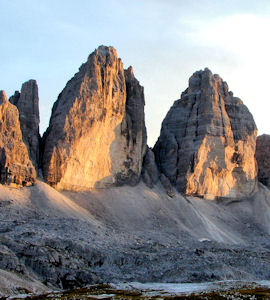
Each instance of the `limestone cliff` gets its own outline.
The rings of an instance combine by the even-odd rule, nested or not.
[[[256,149],[255,156],[257,161],[258,167],[258,180],[268,187],[269,189],[270,187],[270,135],[264,134],[259,136],[258,137],[256,143]]]
[[[46,181],[51,185],[59,189],[80,190],[96,187],[102,187],[125,184],[136,184],[139,180],[141,172],[142,162],[146,147],[146,132],[144,120],[144,97],[143,88],[135,78],[131,67],[124,72],[122,61],[117,56],[116,50],[112,47],[101,46],[88,57],[88,61],[80,67],[79,71],[68,83],[59,96],[53,107],[49,126],[43,138],[44,149],[43,158],[43,174]]]
[[[16,105],[19,111],[20,126],[21,128],[23,140],[26,145],[27,146],[30,158],[36,169],[38,169],[39,159],[39,143],[40,139],[39,130],[39,121],[40,123],[39,114],[39,103],[38,88],[37,84],[35,80],[30,80],[22,84],[21,92],[16,91],[14,95],[9,99],[12,104]]]
[[[22,139],[22,135],[20,127],[19,116],[17,108],[9,102],[6,96],[4,91],[0,91],[0,178],[1,184],[6,184],[18,187],[22,186],[26,186],[34,184],[36,180],[36,174],[35,169],[29,159],[27,148],[24,143]]]
[[[251,194],[256,188],[257,176],[256,163],[254,157],[255,151],[257,130],[252,116],[247,108],[239,98],[233,96],[232,92],[229,92],[227,83],[222,80],[218,75],[213,75],[209,69],[194,73],[189,80],[189,86],[182,94],[180,99],[174,102],[163,122],[160,136],[154,148],[157,163],[160,170],[180,192],[190,195],[194,195],[211,199],[217,197],[241,198]]]

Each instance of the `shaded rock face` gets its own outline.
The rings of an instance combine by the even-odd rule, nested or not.
[[[264,134],[259,136],[258,137],[256,143],[256,149],[255,156],[257,161],[258,169],[258,180],[269,188],[270,188],[270,135]]]
[[[30,160],[28,154],[27,148],[24,143],[22,139],[22,135],[20,127],[19,116],[17,108],[9,102],[6,96],[4,91],[0,91],[0,180],[1,184],[6,184],[17,187],[24,186],[28,186],[34,184],[36,180],[36,174],[35,169]]]
[[[158,182],[159,178],[159,171],[156,164],[155,159],[155,157],[153,152],[148,146],[143,160],[142,177],[142,178],[144,182],[147,186],[151,188]]]
[[[51,185],[59,189],[76,190],[82,190],[95,187],[101,188],[113,185],[130,184],[136,184],[139,180],[141,172],[142,162],[146,147],[146,132],[144,120],[144,96],[143,89],[134,76],[131,67],[124,72],[122,61],[117,56],[116,50],[112,47],[101,46],[89,56],[86,63],[81,66],[78,73],[69,81],[53,106],[50,124],[43,138],[43,174],[46,181]]]
[[[172,197],[171,198],[175,196],[175,194],[172,186],[168,178],[162,173],[160,176],[160,181],[168,196]]]
[[[257,173],[256,164],[254,156],[255,152],[257,130],[252,116],[247,108],[240,99],[233,96],[232,92],[228,92],[228,85],[217,75],[213,75],[209,69],[202,70],[193,74],[189,81],[189,87],[182,93],[181,98],[174,103],[163,122],[160,136],[154,148],[157,163],[160,170],[180,192],[189,195],[194,195],[211,199],[218,197],[239,198],[244,197],[252,193],[257,185],[256,177]]]
[[[9,99],[12,104],[16,105],[19,111],[20,126],[21,128],[24,143],[26,144],[32,162],[38,170],[39,158],[39,140],[40,142],[39,125],[40,120],[39,115],[39,103],[38,88],[37,84],[35,80],[29,80],[22,85],[21,92],[16,91],[14,95]]]

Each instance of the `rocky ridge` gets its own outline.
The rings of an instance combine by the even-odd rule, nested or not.
[[[64,289],[102,282],[196,282],[218,280],[249,280],[268,279],[270,270],[269,262],[270,256],[269,230],[270,214],[270,191],[260,183],[257,187],[257,170],[254,155],[257,129],[251,114],[241,100],[233,96],[226,83],[218,75],[214,75],[207,69],[194,73],[189,82],[189,87],[173,105],[163,122],[160,137],[153,150],[147,146],[144,113],[144,90],[134,75],[131,67],[125,70],[114,48],[101,46],[90,55],[87,61],[67,84],[54,105],[49,127],[43,138],[42,162],[45,180],[55,188],[70,190],[59,192],[42,181],[36,180],[35,169],[29,158],[32,149],[37,149],[29,141],[38,128],[38,98],[36,82],[32,80],[24,84],[21,92],[15,92],[8,102],[4,92],[0,92],[0,169],[1,183],[18,187],[36,184],[16,191],[0,184],[0,297],[9,293],[3,293],[3,278],[20,283],[18,289],[11,283],[10,291],[21,292],[21,285],[28,289]],[[269,186],[267,161],[270,144],[268,135],[257,138],[256,157],[258,161],[259,180]],[[197,196],[215,200],[202,202]],[[33,117],[25,117],[29,112]],[[141,176],[145,184],[139,182]]]
[[[218,75],[213,75],[209,69],[202,71],[195,72],[189,80],[189,87],[182,93],[181,98],[174,103],[163,121],[160,136],[153,149],[159,169],[181,193],[212,199],[216,197],[233,198],[247,197],[256,190],[257,182],[257,175],[256,162],[254,158],[256,141],[257,129],[252,116],[243,102],[229,91],[228,86]]]
[[[22,84],[21,92],[16,91],[14,95],[8,100],[17,107],[19,112],[19,117],[23,140],[26,145],[27,146],[30,158],[36,169],[38,171],[39,159],[39,144],[40,140],[39,127],[40,118],[39,117],[39,103],[38,88],[36,80],[30,80]]]
[[[189,80],[189,86],[171,108],[163,122],[159,139],[153,149],[148,148],[144,114],[144,90],[134,75],[132,67],[124,71],[122,61],[117,56],[116,50],[112,47],[101,46],[92,53],[60,94],[53,107],[49,126],[43,137],[42,147],[40,147],[39,124],[39,109],[38,88],[35,80],[30,80],[22,85],[21,92],[16,91],[9,101],[18,107],[23,140],[28,149],[30,158],[36,169],[41,165],[45,181],[57,189],[70,190],[83,190],[127,184],[136,185],[141,177],[147,186],[151,188],[159,181],[171,197],[175,195],[174,186],[180,193],[212,199],[216,197],[229,198],[240,198],[248,196],[257,190],[257,171],[254,157],[257,129],[252,116],[242,101],[229,91],[227,83],[207,69],[195,72]]]
[[[24,143],[22,139],[22,135],[20,127],[19,116],[17,108],[9,102],[4,91],[0,91],[0,121],[1,119],[0,128],[0,178],[1,184],[7,184],[11,186],[21,187],[22,186],[28,186],[34,184],[36,180],[36,174],[35,169],[30,160],[28,154],[27,148]]]
[[[131,67],[124,72],[122,61],[117,56],[116,50],[112,47],[101,46],[88,57],[88,61],[81,66],[78,73],[69,81],[53,106],[50,124],[43,138],[44,147],[43,160],[43,174],[46,181],[57,189],[80,190],[105,187],[112,185],[121,185],[125,183],[133,185],[137,183],[140,178],[142,162],[146,147],[146,131],[144,121],[144,98],[143,89],[134,76]]]

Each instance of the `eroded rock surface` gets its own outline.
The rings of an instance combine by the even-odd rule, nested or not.
[[[4,91],[0,91],[0,178],[1,184],[6,184],[16,186],[26,186],[34,184],[36,180],[36,173],[34,168],[29,158],[27,149],[22,139],[22,135],[20,127],[19,116],[17,108],[9,102],[6,96]]]
[[[259,136],[258,137],[256,143],[256,151],[255,156],[257,161],[258,169],[258,180],[268,187],[269,189],[270,187],[270,135],[264,134]]]
[[[155,157],[153,151],[148,146],[144,157],[142,174],[142,178],[144,182],[147,186],[151,188],[158,182],[159,176],[159,172],[155,161]]]
[[[12,104],[16,105],[19,111],[19,116],[21,129],[24,143],[26,144],[32,162],[38,170],[39,158],[39,143],[40,139],[39,130],[39,124],[40,120],[39,115],[39,103],[38,88],[37,84],[35,80],[30,80],[22,84],[21,92],[16,91],[14,95],[9,99]]]
[[[256,178],[257,174],[256,163],[254,158],[256,142],[257,129],[251,113],[239,98],[233,96],[232,92],[229,92],[227,83],[222,80],[218,75],[213,75],[209,69],[194,73],[189,80],[189,86],[182,94],[180,99],[174,102],[163,122],[160,136],[154,148],[157,163],[160,170],[180,192],[190,195],[194,195],[211,199],[217,197],[240,198],[249,195],[256,189],[257,182]]]
[[[171,183],[167,177],[162,173],[160,176],[160,181],[168,196],[172,197],[171,198],[175,196],[175,194],[172,186]]]
[[[101,46],[89,56],[86,63],[81,66],[78,73],[69,81],[53,106],[50,124],[44,136],[43,171],[44,177],[47,182],[58,189],[81,190],[95,187],[97,188],[125,184],[136,184],[139,180],[141,172],[142,162],[146,147],[146,131],[144,121],[144,96],[143,89],[133,75],[132,67],[124,72],[122,61],[117,57],[116,50],[112,47]]]

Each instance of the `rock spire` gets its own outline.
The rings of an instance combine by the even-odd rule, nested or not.
[[[233,96],[232,92],[229,91],[228,86],[217,74],[213,75],[209,69],[194,73],[189,80],[189,87],[182,93],[181,98],[174,103],[163,121],[160,136],[153,150],[160,170],[180,192],[189,195],[193,195],[210,199],[217,197],[234,198],[240,198],[250,195],[256,188],[256,179],[257,171],[254,156],[255,152],[257,129],[251,113],[239,98]]]
[[[40,140],[39,127],[40,118],[39,117],[39,103],[38,88],[37,84],[35,80],[30,80],[22,84],[21,92],[16,91],[14,95],[9,99],[11,103],[15,105],[18,109],[19,113],[20,125],[22,133],[23,140],[26,145],[27,146],[30,158],[36,169],[38,169],[39,159],[39,144]]]
[[[94,187],[99,188],[115,185],[128,184],[136,184],[140,177],[143,157],[146,149],[146,132],[144,118],[144,97],[143,88],[136,79],[131,68],[124,71],[122,62],[117,56],[116,50],[112,47],[101,46],[88,57],[88,61],[80,67],[79,71],[67,84],[59,96],[53,107],[49,126],[43,138],[44,151],[43,156],[43,172],[45,180],[50,184],[58,189],[79,190],[89,189]]]

